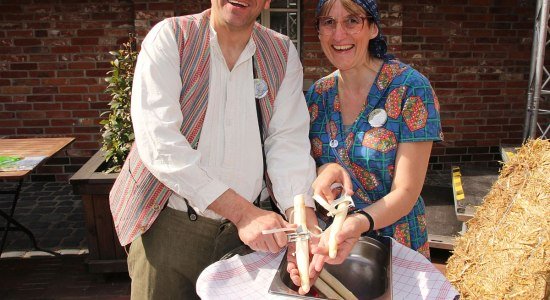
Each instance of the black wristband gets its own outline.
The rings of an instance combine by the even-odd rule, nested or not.
[[[362,209],[356,209],[350,212],[352,213],[349,214],[361,214],[365,216],[366,216],[369,221],[369,229],[364,233],[368,233],[367,234],[372,232],[374,228],[374,221],[371,215]]]

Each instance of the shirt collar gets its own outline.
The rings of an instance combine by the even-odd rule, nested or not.
[[[235,66],[239,65],[239,64],[252,58],[256,50],[256,46],[252,36],[251,36],[248,42],[236,63]],[[223,54],[217,38],[217,33],[213,27],[209,24],[210,32],[210,45],[211,53],[219,57],[223,58]]]

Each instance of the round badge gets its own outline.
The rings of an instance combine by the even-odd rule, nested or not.
[[[338,141],[336,139],[332,139],[331,141],[330,139],[329,146],[332,148],[336,148],[338,145]]]
[[[268,91],[268,87],[266,82],[263,79],[257,78],[255,79],[254,80],[254,86],[255,98],[257,98],[257,99],[265,97]]]
[[[377,108],[370,112],[368,116],[368,120],[369,124],[373,127],[379,127],[383,126],[386,123],[387,119],[387,114],[385,110],[380,108]]]

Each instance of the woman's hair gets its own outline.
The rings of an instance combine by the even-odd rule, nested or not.
[[[351,14],[359,15],[363,15],[367,17],[367,21],[369,25],[373,22],[372,18],[368,17],[371,15],[369,13],[365,11],[365,9],[356,3],[352,0],[340,0],[341,3],[346,11],[347,11]],[[332,8],[337,0],[327,0],[322,6],[318,16],[327,16],[329,12]]]

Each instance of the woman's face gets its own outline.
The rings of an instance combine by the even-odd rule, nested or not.
[[[339,0],[337,0],[325,17],[329,17],[337,22],[336,27],[331,34],[319,34],[319,37],[323,51],[332,64],[341,71],[349,70],[364,64],[368,61],[369,55],[368,50],[369,40],[377,36],[378,32],[377,26],[369,23],[363,10],[361,14],[351,13],[345,9]],[[349,20],[350,17],[357,16],[362,17],[363,27],[359,32],[348,32],[345,27],[344,23],[347,18]]]

